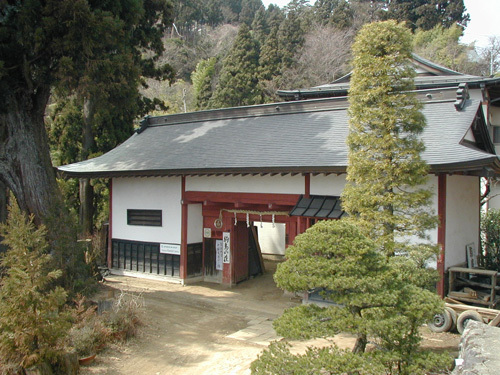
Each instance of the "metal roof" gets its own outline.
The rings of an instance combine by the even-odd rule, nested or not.
[[[423,58],[414,53],[411,62],[417,72],[415,79],[415,84],[416,88],[421,89],[455,87],[462,83],[468,83],[470,87],[478,88],[482,85],[493,87],[499,86],[500,78],[484,77],[465,74],[452,70]],[[311,98],[343,96],[347,95],[350,85],[350,80],[352,73],[348,73],[332,82],[314,87],[288,90],[278,90],[277,94],[285,100],[295,100]],[[498,88],[492,93],[495,98],[498,97]]]
[[[311,195],[308,197],[301,195],[297,203],[290,212],[290,216],[296,216],[320,218],[330,218],[339,219],[346,214],[342,209],[340,197],[336,196]]]
[[[348,131],[347,98],[330,98],[225,109],[150,118],[147,122],[148,126],[111,151],[97,158],[60,167],[59,170],[68,176],[85,177],[141,176],[215,174],[273,173],[345,173],[348,150],[345,141]],[[473,147],[462,141],[474,122],[481,102],[475,98],[467,100],[462,110],[456,110],[454,103],[454,90],[438,90],[425,103],[423,112],[427,120],[427,127],[422,136],[426,147],[423,157],[435,172],[486,174],[486,170],[500,170],[500,165],[496,155]]]

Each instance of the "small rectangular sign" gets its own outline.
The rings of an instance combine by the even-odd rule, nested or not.
[[[211,228],[204,228],[204,238],[209,238],[213,237],[211,235]]]
[[[216,240],[216,270],[223,270],[223,241],[221,240]]]
[[[228,232],[223,232],[223,263],[227,263],[226,264],[230,263],[230,233]]]
[[[181,255],[181,248],[180,244],[166,244],[162,243],[161,245],[160,243],[160,253],[165,254]]]

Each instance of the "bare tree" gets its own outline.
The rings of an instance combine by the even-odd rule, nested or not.
[[[303,46],[298,53],[297,64],[293,67],[284,72],[282,86],[286,86],[286,88],[296,87],[310,87],[329,83],[347,73],[350,68],[349,64],[351,51],[351,47],[355,33],[353,28],[344,29],[340,30],[330,25],[323,26],[318,24],[313,26],[305,37],[305,41]]]
[[[489,42],[488,46],[482,49],[480,56],[483,61],[483,65],[486,66],[485,75],[489,75],[491,76],[497,73],[500,73],[500,37],[496,36],[489,36]]]

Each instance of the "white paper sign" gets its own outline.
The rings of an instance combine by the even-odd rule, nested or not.
[[[223,270],[223,241],[221,240],[216,240],[216,270]]]
[[[226,264],[230,263],[230,233],[228,232],[223,232],[223,263],[227,263]]]
[[[204,238],[210,238],[212,237],[211,232],[211,228],[204,228]]]
[[[178,244],[160,244],[160,253],[165,254],[181,255],[181,246]]]

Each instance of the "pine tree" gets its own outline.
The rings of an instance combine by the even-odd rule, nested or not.
[[[323,25],[329,24],[336,27],[341,29],[350,27],[352,24],[354,15],[349,3],[345,0],[319,0],[314,4],[315,20]]]
[[[244,23],[240,28],[238,35],[230,52],[223,62],[219,81],[210,103],[211,108],[218,108],[257,104],[262,103],[263,98],[258,83],[258,65],[259,53],[257,43],[251,36],[248,26]]]
[[[241,0],[241,11],[239,15],[239,22],[247,24],[247,26],[251,26],[256,14],[259,9],[263,7],[262,0]]]
[[[268,20],[267,20],[265,7],[263,6],[258,9],[255,15],[251,25],[251,29],[253,33],[254,38],[255,38],[261,47],[264,43],[266,38],[269,32]]]
[[[18,205],[14,205],[10,208],[7,223],[0,227],[1,234],[4,238],[3,243],[9,247],[1,260],[0,266],[5,272],[0,284],[0,371],[3,365],[15,365],[26,367],[54,360],[58,354],[63,352],[61,341],[66,335],[71,325],[64,309],[67,293],[60,287],[54,287],[53,283],[61,274],[60,270],[50,270],[51,256],[47,254],[46,229],[42,226],[37,229],[33,220],[33,215],[28,217],[20,211]]]
[[[282,71],[293,66],[295,61],[296,56],[299,49],[303,44],[305,31],[302,25],[302,19],[299,10],[290,10],[287,15],[286,19],[280,24],[278,32],[278,47],[282,62]]]
[[[348,332],[357,335],[357,340],[351,353],[339,350],[334,347],[319,349],[311,348],[302,356],[292,355],[287,347],[277,344],[272,345],[252,366],[254,374],[289,374],[301,368],[307,368],[312,373],[334,373],[393,374],[415,374],[433,370],[444,370],[452,358],[433,354],[420,350],[418,328],[443,306],[437,295],[414,285],[410,279],[396,276],[400,269],[394,267],[378,249],[376,242],[368,238],[355,226],[347,220],[325,221],[317,223],[295,239],[294,244],[286,249],[286,261],[278,265],[274,278],[279,287],[290,292],[319,291],[328,302],[335,302],[327,307],[320,307],[314,304],[303,305],[286,310],[273,324],[278,334],[288,339],[308,339],[320,337],[329,338],[341,332]],[[368,336],[377,348],[365,354]]]
[[[206,60],[202,60],[197,64],[196,69],[192,74],[191,77],[196,104],[196,109],[200,110],[209,108],[209,101],[213,93],[212,88],[212,81],[215,71],[216,57],[211,58]]]
[[[413,92],[415,71],[408,63],[412,53],[411,34],[404,26],[393,21],[385,21],[364,26],[353,45],[354,67],[349,94],[350,131],[347,140],[349,148],[347,175],[348,183],[343,193],[343,207],[363,230],[378,241],[381,250],[388,256],[411,252],[415,245],[410,245],[404,240],[412,236],[425,240],[426,231],[435,228],[437,221],[430,208],[432,193],[426,186],[428,167],[421,155],[425,147],[420,137],[425,127],[425,119],[420,110],[422,106]]]
[[[468,13],[465,13],[466,9],[463,0],[398,0],[396,1],[390,1],[385,12],[383,14],[385,19],[394,19],[401,22],[406,20],[408,26],[413,30],[419,28],[425,30],[429,30],[438,25],[448,28],[455,24],[462,28],[466,27],[470,17]]]

